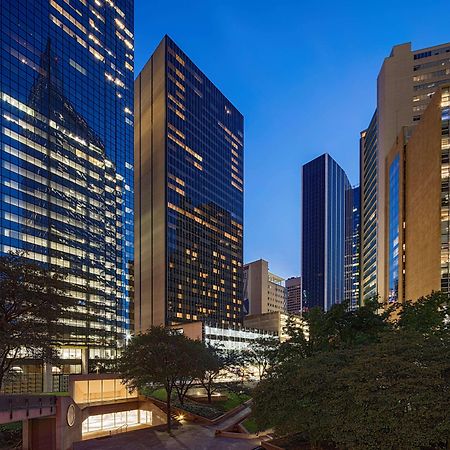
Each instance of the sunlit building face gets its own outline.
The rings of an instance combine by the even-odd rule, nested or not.
[[[90,361],[106,366],[114,358],[130,327],[129,306],[132,295],[131,274],[133,257],[133,0],[80,0],[72,2],[60,0],[4,0],[1,7],[0,152],[0,252],[25,251],[28,257],[55,270],[67,270],[67,306],[61,319],[62,340],[65,347],[85,348]],[[81,354],[69,363],[76,371],[81,370]],[[64,359],[72,359],[67,351],[62,351]]]

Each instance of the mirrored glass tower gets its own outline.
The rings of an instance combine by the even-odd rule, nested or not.
[[[67,270],[67,306],[61,319],[62,359],[62,372],[78,372],[90,370],[107,370],[123,344],[130,327],[130,303],[132,298],[133,232],[133,0],[80,1],[49,0],[4,0],[0,17],[1,41],[0,83],[0,254],[22,250],[27,257],[56,270]]]

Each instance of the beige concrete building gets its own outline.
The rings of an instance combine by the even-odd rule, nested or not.
[[[286,290],[283,278],[269,272],[269,265],[267,261],[261,259],[244,265],[243,269],[244,289],[244,309],[247,314],[259,314],[277,311],[282,312],[286,312]]]
[[[402,129],[385,160],[384,176],[385,182],[384,190],[386,208],[382,225],[384,238],[383,250],[386,256],[383,261],[382,272],[384,276],[382,297],[390,301],[413,300],[439,290],[449,293],[450,263],[449,245],[450,241],[450,215],[449,210],[450,188],[450,137],[449,133],[450,115],[450,85],[437,89],[430,103],[417,126]]]
[[[369,127],[361,133],[361,277],[361,295],[363,300],[380,294],[382,297],[387,291],[386,284],[387,276],[384,262],[387,257],[384,243],[386,239],[384,226],[386,207],[386,174],[384,167],[386,159],[403,127],[411,127],[417,125],[433,94],[440,87],[450,82],[450,43],[413,51],[410,43],[394,46],[390,55],[384,61],[377,80],[377,109]]]
[[[253,329],[263,330],[269,332],[277,334],[281,342],[284,342],[288,337],[286,331],[286,327],[288,323],[289,315],[278,311],[276,312],[272,312],[261,314],[257,314],[246,316],[244,319],[244,326]],[[302,326],[302,318],[297,315],[290,315],[297,327]]]
[[[96,439],[91,443],[94,448],[104,448],[97,439],[129,431],[166,424],[166,415],[152,400],[129,388],[117,374],[90,374],[86,375],[69,375],[68,393],[59,396],[17,395],[0,395],[0,424],[4,425],[16,422],[22,422],[22,450],[72,450],[78,441]]]

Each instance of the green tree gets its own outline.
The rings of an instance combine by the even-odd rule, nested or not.
[[[63,305],[70,305],[70,299],[65,296],[66,291],[63,273],[51,271],[46,265],[33,262],[28,259],[25,254],[7,254],[0,257],[0,388],[9,369],[20,359],[29,358],[50,362],[55,361],[57,356],[56,347],[59,335],[58,319],[60,319]]]
[[[278,353],[279,343],[279,339],[271,337],[261,337],[252,342],[248,349],[243,352],[243,357],[245,364],[256,368],[258,372],[258,379],[262,379],[266,374],[271,366],[272,367],[276,364]]]
[[[415,301],[407,301],[403,303],[395,303],[390,310],[390,314],[394,313],[397,317],[395,323],[398,328],[406,330],[419,332],[425,334],[446,333],[450,332],[450,325],[449,318],[450,306],[448,294],[440,292],[434,292],[429,295],[422,297]]]
[[[274,427],[279,434],[305,434],[313,444],[333,444],[349,450],[409,450],[445,448],[450,445],[450,334],[448,329],[447,296],[438,292],[416,302],[407,302],[401,309],[397,304],[378,315],[378,302],[356,311],[348,311],[339,306],[328,313],[316,311],[307,320],[313,331],[302,345],[295,344],[288,350],[289,358],[284,358],[255,389],[253,412],[260,426],[265,428]],[[300,347],[308,351],[297,352]]]
[[[319,353],[309,358],[299,360],[297,364],[289,363],[260,383],[254,393],[253,412],[259,424],[264,427],[275,427],[279,434],[305,433],[314,444],[332,442],[340,448],[355,450],[414,450],[424,448],[443,448],[450,434],[450,342],[437,337],[407,332],[394,332],[382,336],[379,342],[357,347]]]
[[[199,378],[200,383],[207,393],[208,403],[212,403],[212,396],[219,386],[217,382],[225,369],[227,364],[227,356],[222,348],[210,345],[206,345],[201,355],[202,360],[201,365],[202,369]]]
[[[377,299],[366,301],[364,305],[355,310],[350,310],[347,303],[337,304],[326,312],[319,308],[314,308],[304,314],[302,323],[299,327],[293,318],[289,318],[285,330],[290,338],[281,344],[278,357],[279,361],[286,361],[292,358],[297,359],[301,357],[306,358],[323,351],[329,351],[339,348],[355,346],[376,341],[381,334],[393,329],[393,324],[388,319],[390,312],[383,310]]]
[[[196,341],[189,339],[184,339],[180,344],[179,351],[185,360],[182,366],[183,370],[179,374],[174,381],[174,387],[181,405],[184,405],[184,403],[187,393],[195,381],[200,379],[203,375],[206,362],[203,355],[207,352],[207,350],[204,343],[200,341]]]
[[[450,384],[447,375],[450,369],[450,340],[411,331],[401,331],[384,335],[380,342],[353,350],[349,356],[349,363],[337,372],[330,398],[328,414],[332,417],[331,439],[336,443],[357,450],[363,449],[412,450],[427,448],[443,448],[450,435]]]
[[[191,361],[198,358],[196,352],[202,344],[198,341],[192,341],[178,331],[162,327],[151,327],[146,333],[140,334],[132,338],[122,355],[118,363],[118,370],[125,382],[132,388],[140,389],[148,387],[162,386],[166,392],[167,431],[171,432],[171,404],[172,394],[179,389],[179,395],[184,396],[187,391],[186,387],[195,376],[197,368]]]

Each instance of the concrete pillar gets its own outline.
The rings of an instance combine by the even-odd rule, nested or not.
[[[43,368],[43,392],[53,392],[53,383],[52,368],[52,364],[48,363],[44,363]]]
[[[30,443],[31,430],[32,422],[31,420],[23,420],[22,423],[22,450],[31,450]]]
[[[88,374],[89,372],[89,349],[87,348],[83,348],[81,351],[81,373],[84,374]]]

